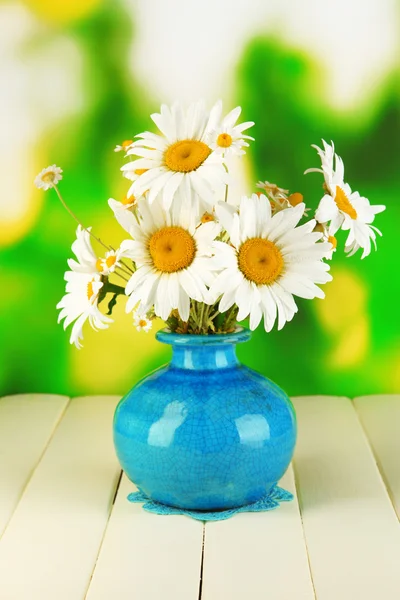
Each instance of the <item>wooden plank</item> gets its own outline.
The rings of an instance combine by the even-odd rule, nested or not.
[[[400,582],[400,530],[397,519],[366,438],[351,402],[347,398],[315,396],[293,399],[298,416],[299,438],[294,461],[302,519],[317,600],[353,600],[358,597],[367,600],[399,598]]]
[[[87,596],[87,600],[108,600],[112,599],[125,600],[198,600],[203,536],[203,523],[184,516],[161,516],[144,511],[141,504],[133,504],[127,501],[127,494],[137,489],[124,475],[116,500]]]
[[[361,397],[354,399],[354,405],[374,453],[376,461],[398,516],[400,520],[400,395],[375,395]]]
[[[26,485],[41,457],[68,403],[68,397],[53,395],[26,394],[0,398],[0,539],[14,511]]]
[[[314,600],[314,595],[296,493],[292,468],[291,466],[279,484],[295,495],[294,501],[282,504],[275,510],[263,513],[241,513],[225,521],[206,523],[202,600],[241,600],[245,598],[260,600]]]
[[[118,399],[114,397],[88,397],[72,399],[41,461],[34,473],[0,543],[0,599],[5,600],[76,600],[84,598],[110,511],[120,471],[114,452],[112,440],[112,416]]]

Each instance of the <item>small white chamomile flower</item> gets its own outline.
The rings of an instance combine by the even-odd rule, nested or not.
[[[131,149],[133,142],[133,140],[124,140],[120,145],[116,145],[115,149],[114,147],[114,152],[122,152],[120,151],[126,152],[130,149]]]
[[[72,245],[72,250],[75,255],[77,260],[73,259],[68,259],[68,266],[72,271],[80,273],[108,275],[113,272],[117,267],[121,266],[121,259],[127,256],[124,247],[124,241],[117,250],[111,249],[105,253],[105,257],[98,257],[94,251],[91,244],[90,233],[91,227],[86,230],[79,225],[76,232],[76,239]]]
[[[62,169],[56,165],[52,165],[42,170],[36,177],[34,181],[35,186],[39,189],[42,189],[46,191],[57,184],[62,178]]]
[[[134,313],[133,311],[133,318],[134,326],[136,327],[137,331],[142,331],[149,332],[152,327],[152,320],[148,318],[146,314],[140,313],[139,311],[135,311]]]
[[[245,154],[244,148],[250,146],[245,140],[250,140],[254,141],[254,138],[244,134],[242,132],[253,126],[255,122],[245,122],[236,126],[236,122],[241,113],[241,107],[236,107],[219,123],[221,117],[222,105],[219,105],[218,123],[216,128],[208,134],[208,142],[210,147],[215,152],[226,157],[235,155],[240,156]]]
[[[116,268],[121,266],[121,261],[126,255],[124,248],[124,241],[117,250],[111,250],[106,253],[104,258],[98,259],[97,266],[98,271],[102,274],[107,276],[114,272]]]

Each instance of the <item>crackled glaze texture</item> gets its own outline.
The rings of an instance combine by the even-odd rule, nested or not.
[[[116,410],[114,421],[114,439],[117,455],[126,474],[147,497],[156,502],[183,509],[211,511],[228,509],[252,504],[266,497],[286,470],[292,457],[296,439],[296,421],[293,407],[288,397],[278,386],[258,373],[240,364],[235,353],[236,344],[250,339],[250,332],[241,328],[233,334],[206,336],[172,334],[164,330],[156,334],[159,341],[173,345],[172,363],[159,369],[138,383],[121,401]]]

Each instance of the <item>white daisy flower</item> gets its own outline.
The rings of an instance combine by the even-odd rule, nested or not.
[[[165,209],[169,209],[178,190],[182,192],[181,197],[187,205],[192,206],[192,195],[196,193],[206,206],[212,207],[215,202],[215,190],[219,185],[229,183],[223,164],[223,158],[212,151],[206,140],[209,132],[215,125],[220,105],[219,101],[208,114],[202,102],[190,105],[186,112],[178,102],[170,108],[162,104],[161,112],[150,116],[163,135],[145,132],[135,137],[142,138],[133,143],[133,147],[127,152],[140,158],[124,166],[123,170],[136,171],[141,168],[147,170],[132,184],[131,192],[138,197],[148,191],[147,199],[150,204],[160,195]]]
[[[34,184],[37,188],[45,190],[45,191],[58,184],[58,183],[62,178],[62,169],[56,165],[52,165],[42,170],[36,177],[34,181]]]
[[[190,308],[190,299],[208,303],[209,299],[208,287],[215,277],[210,269],[210,257],[212,253],[212,242],[221,230],[216,222],[205,223],[197,227],[191,210],[164,211],[157,201],[149,208],[147,201],[143,200],[139,203],[140,225],[136,224],[132,231],[133,241],[126,241],[122,244],[136,264],[137,269],[127,284],[126,293],[130,295],[126,307],[127,313],[135,308],[138,303],[140,312],[147,312],[154,305],[155,314],[166,321],[172,310],[177,309],[183,321],[188,321]]]
[[[97,264],[97,267],[101,274],[108,276],[116,270],[116,268],[121,266],[121,262],[122,258],[126,257],[126,253],[122,245],[116,250],[112,249],[106,253],[104,258],[100,258]]]
[[[121,259],[128,256],[122,244],[116,251],[112,249],[105,253],[105,257],[98,257],[92,248],[90,234],[91,227],[86,230],[79,225],[76,232],[76,239],[72,245],[72,250],[75,255],[77,260],[72,259],[68,259],[68,265],[71,270],[78,273],[84,273],[94,275],[103,274],[101,275],[108,275],[116,270],[117,267],[121,266]]]
[[[215,129],[208,134],[208,142],[210,147],[217,153],[226,157],[234,155],[240,156],[245,154],[244,147],[250,146],[245,140],[255,140],[242,132],[254,125],[251,121],[236,125],[236,122],[241,113],[241,107],[237,107],[229,113]],[[220,104],[220,114],[222,109],[222,105]],[[221,115],[218,115],[218,122]]]
[[[114,147],[114,152],[122,152],[120,151],[126,152],[131,149],[133,142],[133,140],[124,140],[120,145],[116,145],[115,149]]]
[[[376,233],[382,235],[380,231],[370,224],[374,221],[375,215],[385,210],[385,205],[371,205],[367,198],[361,196],[357,191],[353,192],[348,184],[344,182],[344,165],[342,160],[334,151],[334,144],[329,145],[323,140],[324,150],[314,145],[321,159],[322,169],[309,169],[305,172],[321,172],[324,176],[326,193],[320,202],[315,215],[317,221],[324,224],[329,223],[329,235],[333,237],[339,229],[350,231],[345,244],[345,251],[353,253],[359,249],[363,248],[362,259],[371,253],[371,240],[376,248]]]
[[[61,309],[58,319],[59,322],[64,319],[64,330],[74,321],[69,342],[74,344],[78,349],[82,347],[81,341],[83,337],[83,326],[87,319],[93,329],[105,329],[113,320],[101,313],[97,306],[99,293],[103,285],[100,274],[93,275],[89,273],[69,271],[65,273],[66,287],[66,294],[57,305],[57,309]]]
[[[149,332],[152,327],[152,320],[149,319],[146,314],[141,313],[137,311],[136,310],[133,314],[133,318],[134,326],[136,327],[137,331],[142,331]]]
[[[298,309],[292,295],[311,299],[316,297],[323,298],[325,293],[315,284],[325,283],[333,279],[328,272],[330,266],[322,261],[331,247],[326,243],[319,243],[322,233],[313,232],[315,224],[314,219],[301,226],[296,227],[304,212],[304,204],[284,210],[272,216],[270,204],[265,196],[259,197],[254,193],[251,198],[242,197],[239,213],[234,213],[220,202],[217,206],[216,211],[222,225],[230,235],[230,243],[214,242],[215,254],[213,261],[216,269],[220,271],[210,289],[211,295],[216,299],[222,295],[219,305],[220,312],[224,312],[235,304],[239,307],[238,322],[250,315],[250,329],[254,330],[264,316],[265,331],[270,331],[278,318],[278,329],[282,328],[286,322],[291,320]]]

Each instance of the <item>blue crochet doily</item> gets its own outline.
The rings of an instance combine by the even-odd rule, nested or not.
[[[240,512],[262,512],[272,510],[278,507],[281,502],[291,501],[294,497],[291,493],[275,485],[268,495],[254,503],[240,507],[221,511],[215,511],[211,512],[181,509],[165,505],[151,500],[141,491],[129,494],[127,498],[130,502],[137,503],[144,503],[143,507],[146,511],[161,515],[185,515],[201,521],[215,521],[227,519]]]

